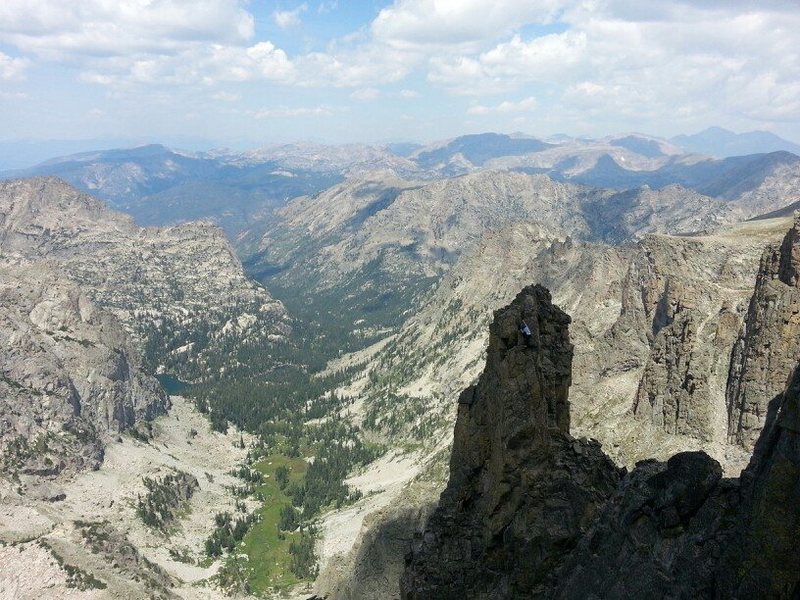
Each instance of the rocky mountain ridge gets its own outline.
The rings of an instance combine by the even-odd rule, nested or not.
[[[316,197],[296,199],[281,211],[281,222],[270,229],[259,241],[249,240],[249,258],[244,262],[251,273],[271,289],[284,288],[284,296],[304,297],[309,306],[321,294],[348,298],[345,308],[354,321],[364,318],[377,329],[395,325],[414,297],[427,293],[432,284],[462,258],[477,249],[482,235],[520,223],[538,224],[551,238],[618,242],[655,231],[680,232],[714,229],[738,218],[738,212],[721,202],[678,187],[653,190],[646,188],[620,193],[557,182],[545,176],[496,171],[483,171],[459,177],[431,182],[410,182],[382,175],[365,177],[335,186]]]
[[[290,325],[283,306],[245,276],[241,264],[217,226],[193,223],[165,229],[142,229],[128,216],[109,210],[104,204],[51,177],[0,182],[0,321],[5,350],[0,365],[0,440],[6,469],[53,476],[67,469],[96,468],[102,459],[104,444],[120,432],[141,425],[167,410],[170,402],[152,374],[166,372],[185,381],[205,380],[226,373],[271,369],[269,361],[260,364],[246,358],[254,347],[260,350],[284,343]]]
[[[473,174],[431,182],[413,182],[374,174],[340,184],[313,198],[299,198],[281,211],[283,221],[280,227],[264,236],[260,245],[268,250],[274,236],[284,228],[309,236],[318,243],[335,243],[340,247],[323,246],[333,260],[345,251],[342,242],[346,241],[352,249],[348,259],[359,265],[375,258],[380,248],[398,246],[415,250],[422,260],[431,254],[430,262],[446,260],[448,252],[466,252],[482,232],[499,229],[511,222],[539,222],[549,227],[554,234],[567,234],[576,239],[590,239],[617,242],[649,232],[675,233],[707,230],[742,217],[721,202],[675,185],[654,191],[646,186],[620,193],[609,190],[598,190],[555,181],[547,176],[498,171],[482,171]],[[351,252],[366,245],[360,255]],[[354,234],[353,241],[338,239]]]
[[[367,363],[336,395],[353,400],[347,411],[369,434],[428,456],[437,470],[440,453],[447,445],[458,391],[479,376],[491,310],[508,302],[525,282],[538,281],[553,289],[554,300],[575,316],[572,331],[577,346],[570,407],[574,434],[598,438],[617,464],[631,465],[644,458],[666,459],[675,452],[705,448],[732,475],[746,465],[751,448],[729,443],[725,393],[731,353],[745,316],[764,245],[781,240],[789,222],[778,219],[736,223],[744,214],[733,205],[678,187],[620,192],[594,190],[546,178],[487,170],[440,182],[406,182],[381,175],[341,184],[322,194],[292,202],[282,212],[283,221],[264,238],[265,254],[246,264],[270,286],[306,281],[308,306],[320,311],[318,290],[330,290],[334,311],[325,320],[344,319],[360,332],[375,332],[373,348],[335,362],[333,369]],[[407,530],[425,506],[415,505],[384,512],[365,536],[355,564],[362,565],[374,544],[381,548],[399,543],[396,532]],[[385,572],[376,566],[366,589],[352,578],[319,590],[374,590],[380,573],[391,574],[396,567],[387,563]],[[397,297],[407,284],[419,286],[412,300]],[[376,299],[368,311],[350,308],[367,297]],[[449,220],[450,210],[466,218]]]
[[[483,235],[476,251],[457,262],[394,337],[376,345],[366,373],[340,392],[360,399],[353,407],[353,416],[391,439],[429,453],[429,468],[437,473],[460,391],[476,382],[481,371],[492,309],[508,303],[525,281],[537,281],[553,289],[553,300],[573,314],[569,337],[575,345],[569,407],[572,435],[596,438],[616,464],[632,466],[642,459],[666,460],[675,453],[703,449],[721,463],[728,475],[736,475],[747,463],[752,447],[729,442],[726,398],[731,354],[746,317],[764,245],[780,245],[793,221],[785,218],[738,223],[708,235],[671,236],[649,233],[634,244],[615,246],[549,237],[546,226],[519,223]],[[426,477],[410,484],[407,498],[396,500],[396,510],[385,509],[361,535],[358,550],[345,564],[364,565],[375,552],[386,559],[357,575],[337,574],[319,586],[319,594],[331,592],[333,598],[357,597],[361,594],[391,597],[393,588],[379,582],[396,581],[403,568],[401,554],[392,557],[387,548],[408,547],[405,533],[419,526],[432,500]],[[689,326],[693,336],[681,342],[682,324]]]
[[[705,236],[644,235],[638,242],[617,247],[553,235],[546,226],[520,223],[482,235],[476,249],[459,260],[398,331],[397,336],[377,350],[359,394],[366,399],[366,419],[389,434],[419,432],[423,440],[434,423],[447,424],[458,392],[478,377],[491,310],[509,301],[522,283],[533,280],[549,287],[557,301],[574,315],[572,334],[577,346],[572,392],[573,425],[580,433],[601,439],[615,459],[626,465],[652,455],[665,457],[678,450],[704,447],[733,471],[741,468],[752,445],[741,451],[728,444],[725,391],[731,354],[744,319],[764,245],[779,242],[791,220],[778,219],[737,224]],[[408,416],[405,424],[398,423],[397,402],[402,403]],[[687,372],[693,385],[682,387]]]
[[[591,432],[605,444],[616,461],[625,462],[702,443],[731,469],[742,456],[727,458],[729,431],[717,416],[725,413],[725,371],[737,334],[747,316],[747,304],[764,242],[775,239],[776,223],[747,224],[726,229],[724,224],[741,219],[742,209],[677,186],[620,192],[597,190],[555,181],[543,175],[482,171],[439,182],[368,175],[291,204],[283,213],[284,223],[264,241],[265,254],[246,264],[266,281],[284,283],[282,294],[301,288],[296,301],[311,314],[332,310],[351,318],[352,337],[381,340],[385,347],[353,386],[355,418],[379,436],[422,444],[435,438],[440,450],[447,442],[436,437],[452,414],[449,400],[479,373],[490,309],[507,302],[522,282],[538,280],[552,287],[555,299],[576,316],[572,334],[577,345],[571,415],[574,433]],[[55,205],[65,215],[63,224],[40,218],[50,204],[44,192],[42,206],[18,204],[0,224],[0,249],[24,266],[46,262],[64,273],[126,326],[134,344],[146,343],[152,366],[195,380],[221,373],[265,375],[245,370],[237,352],[272,348],[286,338],[289,323],[281,306],[243,276],[240,264],[213,225],[191,225],[143,230],[84,202]],[[111,227],[96,229],[86,211]],[[405,322],[396,337],[385,339]],[[657,232],[688,234],[665,237]]]

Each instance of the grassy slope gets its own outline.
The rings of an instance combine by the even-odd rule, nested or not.
[[[265,502],[260,510],[261,521],[255,524],[245,536],[240,547],[240,553],[247,554],[251,571],[249,582],[253,592],[259,596],[273,588],[284,589],[301,582],[290,570],[291,560],[289,545],[299,534],[286,532],[285,539],[278,539],[278,524],[281,508],[291,503],[291,499],[281,490],[275,479],[275,470],[282,465],[289,467],[289,483],[301,483],[308,465],[303,458],[289,458],[282,455],[274,455],[260,461],[253,467],[265,476],[265,482],[256,490],[264,496]]]

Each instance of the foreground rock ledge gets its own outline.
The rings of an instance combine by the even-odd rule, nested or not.
[[[569,317],[552,304],[549,292],[539,285],[525,288],[509,306],[496,312],[491,328],[486,367],[477,384],[464,391],[460,400],[448,485],[423,534],[416,540],[400,584],[404,599],[605,598],[795,598],[800,592],[800,371],[796,370],[785,392],[774,399],[774,406],[751,462],[739,480],[722,479],[720,465],[703,452],[680,453],[665,463],[644,460],[630,473],[618,470],[595,441],[577,440],[569,435],[568,389],[571,375],[572,348],[568,336]],[[533,333],[527,341],[517,328],[525,320]]]

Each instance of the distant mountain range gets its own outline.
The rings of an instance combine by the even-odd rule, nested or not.
[[[129,149],[117,149],[82,153],[53,159],[29,169],[4,173],[5,177],[43,175],[56,176],[86,192],[98,196],[115,208],[130,213],[141,225],[163,225],[205,218],[212,219],[225,228],[229,234],[236,232],[256,215],[282,204],[290,198],[316,192],[342,180],[342,175],[336,172],[316,171],[300,168],[286,170],[280,162],[268,159],[245,162],[240,155],[188,153],[172,150],[160,145],[148,145]]]
[[[595,139],[558,136],[545,140],[519,134],[486,133],[467,135],[425,146],[407,143],[384,146],[353,144],[334,146],[306,143],[274,145],[248,151],[215,150],[206,152],[185,152],[158,145],[87,152],[51,159],[29,169],[0,172],[0,178],[46,175],[57,176],[80,189],[106,200],[112,207],[129,213],[142,225],[169,225],[195,219],[210,219],[221,225],[233,239],[260,222],[264,231],[275,218],[275,212],[295,197],[313,196],[347,179],[378,172],[409,181],[428,181],[486,170],[512,171],[546,175],[553,180],[619,190],[633,189],[646,185],[656,190],[676,184],[729,202],[766,184],[773,191],[761,194],[753,206],[769,211],[784,205],[775,194],[795,194],[796,186],[784,186],[785,180],[800,177],[800,147],[766,132],[737,134],[716,128],[691,136],[679,136],[670,140],[635,133]]]
[[[115,137],[113,138],[99,138],[72,140],[56,139],[37,140],[31,139],[0,140],[0,171],[16,169],[26,169],[55,157],[118,148],[128,148],[147,144],[145,140],[131,138]],[[159,137],[159,142],[167,146],[192,150],[206,149],[215,147],[214,143],[207,139],[185,136],[170,136]]]
[[[456,138],[437,147],[425,147],[410,156],[422,167],[436,167],[441,164],[450,162],[454,157],[459,155],[474,166],[482,166],[492,159],[504,156],[516,156],[539,152],[554,146],[531,137],[514,137],[506,135],[493,133],[482,133],[484,134],[467,135]]]

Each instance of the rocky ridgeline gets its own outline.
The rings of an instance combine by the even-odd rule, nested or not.
[[[448,485],[437,508],[413,546],[401,584],[404,599],[491,598],[625,598],[688,597],[793,598],[800,590],[800,557],[795,548],[800,529],[797,506],[800,480],[800,368],[776,403],[781,407],[771,415],[751,462],[739,481],[723,479],[720,465],[703,452],[681,452],[666,462],[643,461],[629,474],[619,470],[602,452],[598,443],[570,437],[567,394],[571,375],[572,350],[567,333],[569,317],[551,303],[549,293],[539,286],[524,289],[508,307],[497,312],[491,328],[486,367],[476,386],[465,390],[460,401]],[[524,319],[534,333],[527,341],[517,328]]]
[[[270,297],[264,289],[247,279],[239,261],[219,228],[207,223],[195,223],[166,228],[140,228],[128,217],[110,210],[102,203],[53,178],[36,178],[0,183],[0,249],[5,260],[26,264],[46,260],[79,285],[87,295],[118,318],[135,341],[146,344],[148,360],[152,368],[165,368],[186,379],[197,380],[239,367],[238,352],[245,348],[268,346],[288,333],[287,318],[282,305]]]
[[[384,173],[351,179],[314,197],[295,200],[281,212],[283,221],[269,231],[261,242],[262,261],[286,265],[289,269],[280,276],[281,280],[307,277],[310,269],[322,286],[335,284],[336,278],[377,261],[381,270],[394,277],[404,279],[441,274],[476,247],[483,234],[502,229],[516,223],[532,223],[546,228],[550,236],[617,243],[653,232],[673,233],[713,229],[738,218],[738,213],[720,201],[677,186],[656,190],[645,187],[620,193],[558,182],[546,176],[498,171],[484,171],[458,177],[428,182],[404,181]],[[291,261],[306,247],[315,247],[307,262]]]
[[[11,265],[0,265],[0,342],[4,350],[0,357],[0,446],[3,471],[20,471],[37,475],[55,475],[66,469],[94,468],[103,460],[103,436],[120,432],[164,412],[170,403],[154,378],[145,375],[140,368],[140,354],[114,316],[97,307],[80,289],[57,272],[43,264]]]
[[[370,364],[372,375],[366,391],[367,403],[378,409],[388,383],[409,407],[426,406],[419,419],[408,419],[407,431],[423,430],[423,421],[451,422],[457,394],[480,375],[492,310],[510,302],[524,282],[537,281],[551,290],[555,301],[574,316],[570,332],[575,345],[571,407],[574,431],[599,439],[618,463],[629,465],[648,457],[666,458],[677,451],[704,448],[735,474],[745,465],[752,448],[730,446],[725,395],[732,351],[745,318],[764,245],[785,235],[787,219],[738,224],[707,235],[679,236],[648,234],[633,244],[614,246],[556,236],[545,226],[519,222],[481,236],[475,250],[460,259],[400,330],[394,341],[381,349]],[[392,401],[377,422],[391,424],[398,403]]]
[[[753,278],[762,244],[711,244],[705,239],[684,242],[649,234],[715,230],[737,215],[724,203],[678,186],[654,190],[646,187],[619,193],[554,181],[546,176],[508,172],[484,171],[441,181],[415,183],[377,174],[339,184],[315,197],[295,200],[282,211],[283,221],[262,239],[262,254],[253,260],[253,273],[263,269],[264,280],[317,302],[321,293],[330,294],[339,308],[342,296],[348,300],[335,318],[352,318],[354,326],[383,330],[403,323],[399,336],[378,353],[369,366],[373,375],[366,393],[370,421],[386,422],[381,432],[402,436],[414,429],[423,438],[435,425],[421,422],[431,416],[440,424],[453,416],[447,413],[459,391],[479,374],[490,312],[508,302],[525,282],[538,281],[550,288],[558,301],[577,316],[580,340],[575,382],[585,396],[576,405],[580,409],[593,403],[597,380],[604,371],[607,381],[625,372],[625,388],[614,383],[607,388],[629,412],[634,402],[635,389],[650,351],[651,323],[636,321],[636,329],[606,343],[601,339],[621,314],[621,287],[631,261],[641,256],[642,273],[647,275],[647,261],[663,262],[659,293],[666,278],[680,279],[687,264],[693,275],[686,288],[698,281],[710,289],[709,280],[725,275],[725,282],[741,277],[735,296],[748,297]],[[718,309],[713,300],[702,304],[703,341]],[[411,399],[399,420],[395,400],[387,401],[387,381],[393,395]],[[634,294],[638,280],[630,275],[625,294]],[[712,292],[716,298],[730,293],[718,285]],[[610,246],[637,240],[638,246]],[[362,311],[348,308],[359,301]],[[704,251],[697,258],[693,245]],[[420,412],[419,405],[435,408]]]

